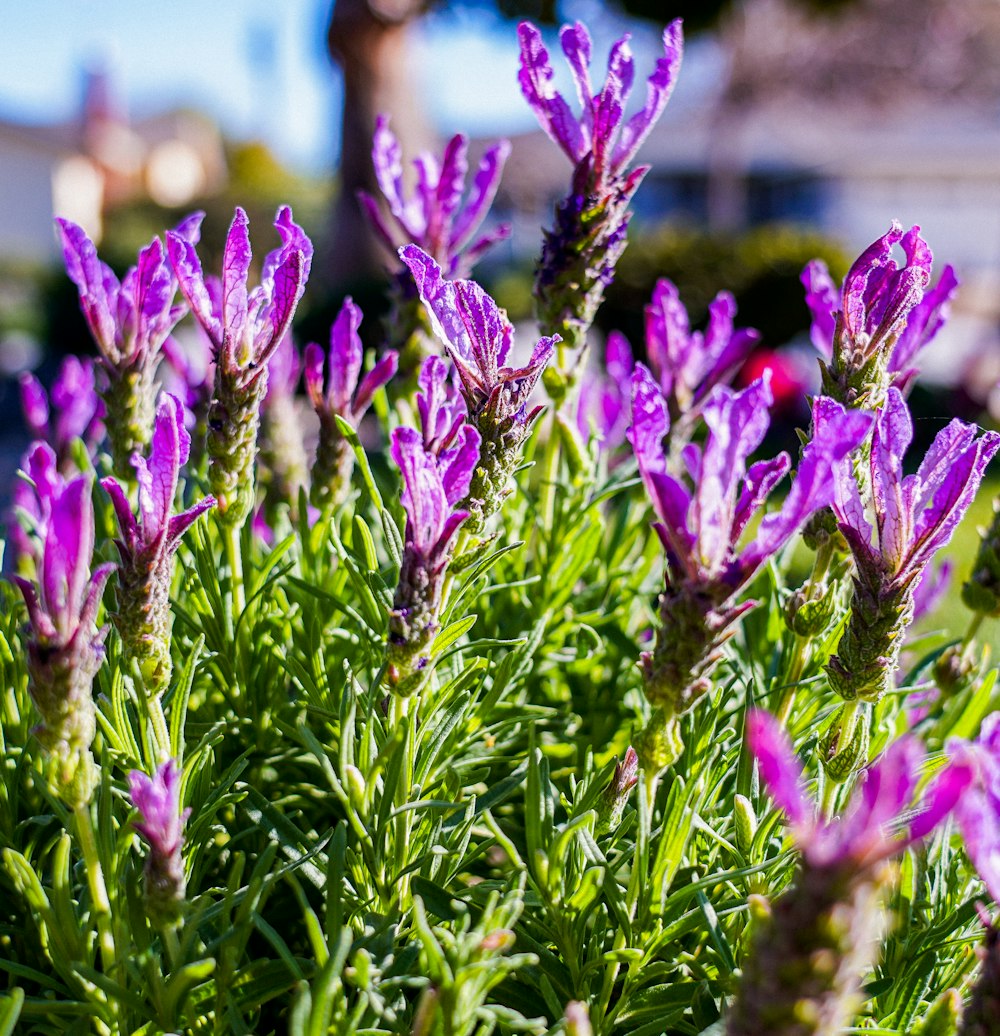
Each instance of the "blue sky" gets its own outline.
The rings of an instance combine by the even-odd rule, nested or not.
[[[175,104],[188,104],[208,111],[234,136],[263,137],[286,161],[318,171],[328,164],[335,151],[340,99],[338,77],[324,50],[328,0],[21,0],[6,5],[0,43],[0,117],[30,123],[71,118],[78,109],[84,68],[95,63],[107,68],[130,113],[141,116]],[[535,123],[516,87],[516,39],[514,26],[482,10],[431,18],[422,25],[414,46],[414,62],[434,120],[442,132],[507,133],[531,128]],[[596,60],[602,63],[605,42],[622,30],[620,19],[602,14],[597,0],[580,0],[578,6],[597,36]]]

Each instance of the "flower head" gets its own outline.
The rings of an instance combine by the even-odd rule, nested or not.
[[[393,253],[402,244],[413,242],[428,253],[452,276],[466,276],[484,252],[493,244],[509,236],[510,224],[503,224],[476,240],[475,236],[494,199],[510,148],[509,142],[503,139],[484,153],[470,190],[466,196],[467,158],[467,139],[458,134],[449,141],[439,162],[433,155],[425,153],[414,160],[417,177],[414,195],[407,197],[403,185],[402,149],[390,129],[388,117],[381,114],[377,119],[372,156],[379,187],[387,202],[399,232],[394,233],[382,215],[378,202],[366,192],[359,192],[359,197],[376,231]]]
[[[28,458],[36,500],[28,510],[34,520],[33,536],[26,539],[34,565],[35,581],[19,576],[12,577],[25,599],[29,622],[25,635],[29,690],[43,722],[34,731],[47,755],[47,776],[52,790],[73,807],[89,802],[98,779],[91,748],[96,731],[96,712],[91,685],[104,657],[105,628],[95,627],[104,586],[115,566],[109,563],[91,571],[95,532],[90,480],[82,475],[67,481],[57,471],[55,454],[47,444],[37,444]]]
[[[435,455],[425,450],[422,435],[413,428],[399,427],[393,433],[391,453],[403,476],[402,504],[407,517],[405,543],[425,562],[435,566],[444,558],[458,529],[468,516],[468,512],[455,509],[468,492],[473,470],[478,460],[479,450],[479,435],[471,425],[464,425],[453,446]]]
[[[525,21],[518,28],[521,66],[518,77],[521,90],[546,133],[567,155],[576,168],[586,168],[589,182],[601,193],[600,187],[623,176],[668,102],[678,74],[683,46],[680,20],[672,22],[663,32],[664,53],[648,80],[646,102],[641,110],[625,121],[625,111],[636,74],[627,34],[612,46],[605,83],[595,96],[590,80],[591,38],[582,22],[561,29],[560,42],[573,76],[582,113],[575,117],[566,101],[553,85],[553,69],[539,29]]]
[[[403,481],[401,500],[406,516],[403,557],[389,622],[386,668],[388,682],[398,694],[411,694],[422,684],[429,672],[430,648],[438,629],[444,578],[458,530],[469,517],[469,511],[459,505],[467,495],[480,452],[480,434],[469,424],[453,429],[449,423],[454,408],[440,384],[435,358],[428,358],[421,376],[424,392],[419,403],[422,420],[426,420],[423,432],[407,427],[396,428],[392,435],[391,456],[401,470]]]
[[[734,329],[735,301],[729,292],[720,292],[709,306],[709,319],[705,332],[691,332],[688,315],[675,284],[662,277],[655,286],[651,301],[645,309],[646,349],[650,368],[655,375],[674,419],[688,412],[715,386],[731,375],[761,337],[754,329]]]
[[[37,551],[36,556],[37,588],[25,578],[14,577],[25,599],[34,636],[41,643],[61,647],[68,645],[82,628],[85,636],[92,630],[104,585],[115,566],[107,563],[90,573],[95,539],[94,516],[90,481],[82,475],[66,481],[57,473],[54,455],[48,447],[39,444],[29,457],[29,469],[35,477]]]
[[[154,921],[168,924],[176,919],[184,899],[185,885],[181,852],[184,840],[183,827],[192,810],[180,808],[180,774],[176,759],[170,758],[157,768],[152,777],[140,771],[132,771],[128,777],[130,798],[140,817],[132,824],[150,848],[144,871],[146,907]]]
[[[780,509],[762,519],[754,540],[741,550],[736,547],[746,525],[792,466],[787,453],[747,466],[748,457],[760,444],[768,428],[771,395],[767,376],[738,392],[717,385],[701,408],[709,432],[703,446],[691,443],[682,451],[690,486],[670,473],[662,443],[670,428],[666,402],[647,367],[638,363],[633,378],[633,425],[630,436],[644,482],[660,522],[655,526],[678,577],[704,587],[716,586],[726,598],[746,583],[766,559],[778,551],[813,512],[829,504],[833,497],[832,473],[842,468],[849,453],[861,442],[871,424],[868,416],[849,412],[820,396],[813,407],[813,437],[804,449],[793,484]]]
[[[35,376],[25,372],[20,376],[20,390],[22,406],[26,422],[34,437],[51,443],[62,466],[69,460],[69,448],[75,439],[82,439],[88,451],[92,451],[105,433],[102,419],[105,413],[105,405],[96,392],[94,367],[92,361],[68,354],[61,364],[57,377],[48,394]]]
[[[952,266],[945,266],[935,288],[928,289],[933,254],[915,226],[905,233],[895,221],[888,232],[867,248],[852,265],[839,294],[823,261],[814,260],[805,267],[801,278],[806,290],[806,301],[812,314],[811,340],[828,364],[859,368],[878,353],[884,353],[891,384],[904,389],[917,374],[912,364],[918,352],[933,339],[947,319],[949,306],[958,285]],[[891,256],[897,243],[905,254],[902,267]]]
[[[330,420],[336,415],[356,426],[371,404],[374,393],[392,378],[398,366],[398,354],[390,349],[362,379],[363,349],[359,333],[363,313],[348,296],[331,328],[329,348],[326,352],[316,342],[305,346],[304,375],[307,394],[317,414]]]
[[[527,366],[514,369],[505,365],[512,344],[513,328],[505,314],[477,282],[466,280],[446,280],[439,265],[418,247],[410,245],[400,250],[400,255],[413,274],[419,293],[430,316],[434,332],[443,343],[456,367],[470,415],[474,420],[484,414],[494,425],[517,424],[527,427],[542,410],[540,406],[528,411],[527,402],[552,353],[556,338],[546,337],[537,341]]]
[[[935,553],[947,544],[973,500],[988,463],[1000,447],[1000,434],[988,431],[977,437],[977,427],[955,419],[939,433],[915,474],[903,475],[903,458],[914,434],[908,406],[898,389],[891,388],[884,408],[878,413],[869,457],[876,520],[874,528],[867,517],[856,482],[847,471],[838,472],[834,508],[843,532],[848,539],[862,575],[884,576],[903,586],[914,586]]]
[[[884,860],[899,855],[910,845],[928,835],[961,802],[974,774],[969,765],[957,761],[946,767],[919,796],[917,790],[925,759],[924,747],[913,737],[904,737],[892,743],[879,761],[867,769],[844,816],[826,821],[817,815],[818,806],[806,797],[802,768],[782,727],[770,714],[756,709],[747,719],[747,740],[768,791],[787,816],[795,841],[811,866],[823,867],[846,862],[861,870]]]
[[[171,758],[158,767],[152,778],[140,771],[132,771],[128,776],[129,792],[132,803],[140,817],[133,825],[153,851],[163,856],[169,856],[179,851],[183,844],[183,825],[190,813],[190,809],[180,810],[180,774],[176,760]]]
[[[634,363],[631,347],[623,334],[614,330],[609,334],[606,345],[603,371],[587,371],[582,380],[577,412],[577,426],[582,438],[587,439],[593,430],[603,451],[611,451],[624,444],[630,420],[631,379]]]
[[[417,405],[425,452],[439,457],[467,435],[465,431],[467,410],[465,402],[455,385],[446,363],[437,356],[427,357],[422,365],[418,379]]]
[[[399,354],[391,349],[362,377],[363,348],[359,332],[363,313],[348,296],[331,328],[329,350],[325,351],[318,344],[310,343],[305,350],[304,375],[307,394],[319,419],[319,439],[312,471],[311,500],[316,507],[335,505],[343,500],[349,488],[354,459],[353,451],[337,424],[338,416],[355,429],[371,404],[374,394],[396,374]]]
[[[225,243],[220,295],[213,292],[206,280],[195,247],[195,234],[167,233],[167,252],[181,290],[194,315],[209,337],[216,352],[216,360],[230,369],[262,373],[270,356],[288,329],[309,274],[313,251],[312,242],[294,221],[289,207],[281,206],[274,223],[281,239],[281,246],[267,254],[264,260],[259,286],[248,291],[248,279],[252,255],[249,238],[248,217],[238,206]]]
[[[117,544],[124,562],[154,565],[159,557],[171,555],[175,551],[183,534],[200,515],[215,505],[215,499],[211,495],[180,514],[172,514],[181,469],[188,459],[191,438],[184,425],[184,408],[176,396],[163,392],[157,410],[149,461],[138,453],[131,458],[138,482],[138,517],[133,515],[126,490],[116,479],[109,477],[102,480],[101,485],[112,498],[121,537]]]
[[[185,311],[185,306],[173,306],[176,285],[159,239],[155,239],[139,252],[137,265],[129,269],[120,282],[111,269],[99,259],[94,244],[80,226],[59,217],[57,223],[62,242],[64,259],[68,275],[78,288],[82,310],[102,357],[110,367],[120,369],[148,362],[155,358],[170,332]],[[187,232],[186,223],[172,233],[182,239]]]
[[[970,786],[956,807],[956,815],[968,854],[994,900],[1000,904],[1000,713],[993,713],[984,720],[980,734],[973,742],[951,737],[947,745],[948,754],[955,764],[970,767],[974,776]]]

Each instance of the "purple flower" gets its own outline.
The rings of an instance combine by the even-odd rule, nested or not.
[[[138,518],[133,514],[125,487],[109,476],[100,483],[112,498],[120,536],[115,542],[121,557],[117,592],[118,608],[114,618],[127,654],[138,660],[150,693],[160,693],[168,684],[171,671],[169,594],[173,568],[173,556],[183,534],[199,516],[216,504],[211,495],[180,514],[172,513],[180,472],[189,455],[190,438],[184,426],[184,409],[177,397],[164,393],[158,405],[149,460],[138,453],[131,458],[138,483]]]
[[[648,369],[638,363],[633,378],[633,424],[630,435],[641,475],[659,520],[654,526],[667,553],[666,585],[659,601],[660,621],[653,650],[642,653],[640,661],[646,697],[654,707],[654,718],[636,745],[648,773],[672,763],[682,749],[677,718],[709,690],[711,673],[721,657],[721,647],[732,634],[736,622],[754,602],[735,603],[735,597],[768,558],[775,554],[815,511],[832,502],[834,471],[849,466],[848,455],[863,440],[871,422],[867,415],[848,411],[822,396],[813,403],[813,434],[801,455],[795,479],[780,508],[761,519],[755,537],[742,550],[738,544],[747,525],[791,467],[787,453],[747,466],[748,457],[760,444],[768,428],[771,395],[767,376],[738,393],[720,384],[714,388],[700,409],[708,430],[703,447],[690,442],[681,453],[688,477],[685,481],[671,473],[663,444],[669,430],[667,404]]]
[[[528,408],[528,400],[548,362],[558,337],[542,337],[536,344],[527,365],[518,369],[506,366],[514,328],[492,298],[473,280],[445,280],[436,261],[415,246],[406,246],[399,253],[412,273],[435,334],[443,343],[456,368],[471,421],[482,435],[482,455],[469,491],[470,529],[478,534],[509,492],[507,486],[520,455],[520,448],[542,407]]]
[[[606,80],[601,90],[595,95],[590,82],[591,39],[585,26],[578,22],[561,30],[560,42],[573,76],[581,109],[579,117],[573,114],[568,103],[554,88],[552,66],[539,29],[526,21],[518,26],[521,65],[518,77],[522,92],[546,133],[563,151],[576,167],[586,164],[592,185],[602,185],[623,176],[669,100],[680,67],[683,45],[680,20],[675,20],[663,32],[664,56],[657,61],[654,71],[648,80],[646,101],[642,109],[625,122],[625,110],[634,80],[634,66],[627,35],[615,43],[609,56]]]
[[[28,509],[35,519],[32,546],[36,582],[20,576],[12,577],[25,599],[29,622],[26,637],[29,690],[43,722],[35,731],[49,758],[48,776],[54,791],[74,806],[90,800],[97,777],[90,747],[97,729],[92,689],[93,679],[103,660],[105,630],[95,626],[104,586],[115,566],[109,563],[91,571],[95,533],[90,481],[83,475],[66,482],[58,473],[54,454],[49,446],[39,443],[29,456],[29,472],[34,480],[35,501]]]
[[[69,451],[75,439],[82,439],[90,454],[104,435],[102,420],[105,412],[105,405],[96,392],[93,362],[68,354],[60,366],[59,373],[48,394],[34,375],[26,372],[20,376],[21,401],[26,422],[34,437],[49,442],[55,451],[62,469],[71,461]]]
[[[176,286],[158,237],[139,252],[137,265],[130,268],[120,282],[111,269],[99,259],[94,244],[80,227],[68,220],[57,218],[67,273],[79,290],[81,307],[99,351],[108,368],[115,371],[155,361],[162,344],[185,311],[185,306],[173,306]],[[179,227],[175,234],[184,234]]]
[[[105,478],[101,484],[112,498],[121,536],[118,546],[125,564],[137,563],[140,558],[147,559],[151,564],[175,552],[182,535],[200,515],[214,506],[215,500],[209,496],[180,514],[172,514],[181,469],[189,456],[190,437],[184,426],[184,408],[176,396],[163,393],[158,407],[149,461],[139,454],[132,458],[138,481],[138,517],[133,515],[125,490],[115,478]]]
[[[81,306],[97,346],[108,383],[103,393],[108,415],[108,430],[114,466],[121,476],[127,472],[130,455],[148,444],[151,432],[155,396],[154,377],[161,358],[161,348],[186,307],[173,304],[177,286],[158,237],[139,252],[137,265],[129,269],[120,282],[108,266],[99,260],[95,246],[82,229],[66,219],[57,219],[67,272],[79,290]],[[196,233],[201,214],[186,219],[171,235],[185,242]]]
[[[30,461],[37,471],[42,470],[52,479],[36,483],[38,530],[41,543],[37,557],[38,583],[37,588],[24,578],[14,577],[25,598],[33,633],[38,640],[57,646],[66,646],[82,628],[88,629],[93,625],[104,584],[115,565],[102,565],[92,576],[91,565],[95,537],[94,516],[89,480],[83,475],[66,482],[55,470],[53,456],[48,451],[43,462],[36,452]]]
[[[797,844],[811,867],[827,867],[845,863],[862,870],[902,853],[907,847],[931,833],[963,799],[974,774],[970,765],[952,761],[921,795],[916,794],[925,760],[924,748],[916,738],[904,737],[892,743],[879,761],[867,769],[844,815],[827,821],[818,816],[818,804],[810,801],[805,792],[802,768],[781,725],[769,713],[756,709],[747,717],[747,741],[768,791],[785,813]]]
[[[422,300],[431,319],[433,330],[445,346],[458,372],[463,392],[472,420],[487,412],[492,423],[529,425],[542,410],[540,406],[528,412],[527,401],[552,353],[554,339],[545,337],[537,341],[527,366],[517,369],[505,366],[512,342],[513,327],[492,298],[474,280],[444,280],[441,267],[428,255],[412,244],[400,250],[401,257],[412,273]]]
[[[944,268],[936,286],[928,290],[933,254],[915,226],[904,234],[900,225],[894,221],[888,233],[868,247],[853,264],[838,294],[825,264],[817,259],[807,265],[801,278],[806,290],[806,301],[812,314],[811,339],[836,378],[846,387],[861,388],[847,382],[877,355],[881,355],[891,384],[903,389],[918,373],[912,365],[917,353],[933,339],[945,322],[958,283],[951,265]],[[904,266],[898,266],[891,253],[898,242],[905,256]]]
[[[421,390],[417,401],[423,431],[401,426],[393,432],[391,454],[402,473],[403,485],[401,500],[406,517],[403,558],[393,606],[389,616],[389,635],[387,649],[387,672],[390,685],[400,694],[413,693],[425,679],[429,648],[438,630],[443,582],[459,528],[468,520],[469,512],[460,505],[467,495],[480,453],[480,435],[474,427],[461,421],[460,400],[448,386],[443,361],[433,356],[425,361],[420,377]]]
[[[455,385],[446,363],[437,356],[427,357],[422,365],[418,379],[417,405],[425,452],[438,457],[455,446],[458,440],[469,435],[465,432],[467,411],[465,402]]]
[[[546,132],[570,159],[574,167],[570,191],[556,207],[554,228],[546,230],[535,282],[536,309],[540,325],[549,334],[559,333],[564,344],[557,362],[563,368],[562,352],[582,349],[608,284],[613,281],[616,265],[626,245],[631,200],[649,167],[627,169],[669,99],[681,60],[682,42],[680,22],[675,20],[663,33],[664,53],[648,82],[646,104],[626,122],[625,108],[634,81],[634,70],[627,35],[612,47],[605,84],[595,96],[588,77],[592,41],[581,23],[562,29],[562,47],[572,71],[582,111],[575,117],[565,99],[553,88],[553,71],[539,31],[526,21],[519,26],[521,65],[519,76],[522,91]],[[575,363],[550,379],[548,390],[558,404],[575,379]]]
[[[402,154],[398,141],[389,128],[388,116],[380,115],[377,120],[372,156],[379,187],[388,203],[398,231],[394,233],[382,215],[377,201],[366,192],[359,192],[359,197],[375,229],[391,251],[395,253],[400,245],[413,242],[429,254],[452,276],[466,276],[485,251],[493,244],[510,236],[510,225],[505,224],[473,241],[494,199],[510,148],[510,143],[504,139],[485,151],[468,195],[464,198],[468,168],[466,137],[457,134],[447,143],[440,164],[431,154],[423,154],[414,161],[417,176],[415,194],[408,198],[404,189]]]
[[[750,329],[734,329],[735,301],[729,292],[720,292],[709,306],[708,324],[705,332],[691,332],[688,314],[680,299],[676,285],[662,277],[655,286],[651,302],[645,309],[646,348],[649,364],[668,403],[669,412],[675,421],[698,404],[713,387],[728,378],[745,359],[760,337],[757,331]]]
[[[248,278],[252,255],[249,238],[248,217],[242,208],[237,207],[225,244],[221,293],[213,291],[203,272],[195,247],[196,235],[167,231],[167,252],[181,290],[195,317],[208,335],[216,352],[216,361],[227,368],[244,374],[251,369],[260,377],[271,354],[277,347],[288,328],[309,274],[313,251],[311,241],[294,221],[289,207],[281,206],[274,224],[283,243],[265,257],[259,287],[248,291]],[[194,228],[200,227],[200,213]]]
[[[984,720],[980,734],[973,742],[953,737],[948,741],[947,751],[954,764],[969,767],[974,775],[973,782],[956,807],[956,816],[968,854],[994,901],[1000,903],[1000,713],[993,713]]]
[[[310,240],[293,220],[289,207],[281,207],[274,222],[282,244],[264,258],[259,287],[247,290],[251,255],[247,214],[238,207],[225,244],[221,295],[216,297],[207,283],[191,237],[167,232],[168,253],[182,292],[213,345],[216,362],[214,394],[208,418],[209,479],[218,503],[219,518],[227,525],[241,526],[252,511],[254,500],[254,466],[261,405],[267,389],[269,359],[288,330],[309,273],[313,249]]]
[[[625,443],[630,419],[631,378],[634,365],[633,355],[627,339],[619,331],[609,333],[606,345],[603,371],[586,373],[582,381],[577,411],[577,427],[582,437],[587,440],[593,430],[602,451],[611,452]]]
[[[851,414],[830,400],[819,396],[813,406],[813,435],[802,454],[794,482],[780,509],[762,519],[755,538],[741,552],[736,547],[745,527],[792,465],[787,454],[746,466],[749,455],[760,445],[769,425],[768,408],[772,402],[768,378],[761,378],[739,393],[718,385],[701,408],[708,431],[704,446],[691,443],[682,451],[691,487],[670,473],[662,444],[670,428],[666,402],[647,368],[638,363],[633,378],[633,425],[630,435],[644,483],[660,520],[656,527],[677,577],[705,587],[714,586],[727,597],[749,581],[766,559],[778,551],[813,512],[833,502],[833,472],[851,468],[843,463],[851,451],[860,444],[871,424],[867,415]]]
[[[17,478],[13,488],[13,514],[9,532],[16,549],[19,568],[29,571],[39,571],[41,564],[41,557],[52,500],[64,481],[59,471],[56,454],[49,443],[40,440],[31,446],[22,462],[22,469],[27,478]]]
[[[398,365],[398,353],[390,349],[362,379],[363,349],[359,333],[362,316],[360,308],[348,296],[331,328],[329,349],[326,353],[318,344],[310,343],[305,350],[305,381],[307,393],[319,419],[319,440],[312,472],[311,501],[317,507],[334,506],[342,502],[349,488],[354,454],[337,424],[338,417],[356,429],[371,404],[374,394],[395,375]]]
[[[913,438],[912,422],[906,402],[895,387],[889,391],[887,404],[877,415],[869,461],[876,518],[874,529],[868,519],[855,481],[846,470],[838,473],[835,512],[854,554],[862,576],[877,573],[901,585],[915,586],[936,551],[946,546],[974,498],[986,468],[1000,445],[1000,433],[986,432],[977,438],[977,426],[954,419],[938,434],[915,474],[903,475],[903,457]]]
[[[319,344],[311,343],[305,349],[305,381],[307,393],[320,419],[331,421],[335,414],[356,427],[370,406],[375,393],[391,379],[398,367],[398,354],[391,350],[362,378],[363,349],[358,331],[362,317],[361,309],[347,296],[331,329],[329,350],[325,352]]]
[[[177,919],[185,894],[185,884],[181,851],[184,842],[183,827],[192,810],[180,808],[180,787],[181,777],[176,760],[171,758],[159,766],[152,777],[140,771],[132,771],[128,776],[130,798],[140,817],[132,824],[150,848],[144,870],[144,886],[146,905],[152,919],[158,923],[169,923]]]
[[[766,1032],[842,1032],[850,1023],[861,1003],[861,978],[873,966],[886,931],[885,893],[895,871],[887,862],[927,835],[951,812],[969,784],[971,768],[958,764],[947,765],[923,792],[917,793],[925,758],[922,745],[910,736],[897,740],[862,777],[842,818],[826,819],[818,814],[818,806],[805,795],[802,769],[782,728],[770,714],[755,710],[747,716],[747,740],[765,786],[785,813],[802,856],[793,884],[771,903],[744,961],[739,987],[727,1017],[727,1032],[734,1036],[752,1036]]]
[[[890,687],[907,626],[913,617],[915,589],[936,551],[946,546],[974,498],[987,464],[1000,446],[1000,434],[989,432],[976,439],[977,427],[955,420],[939,433],[916,473],[903,477],[903,457],[912,439],[912,423],[906,403],[898,389],[890,387],[886,404],[877,415],[867,469],[862,475],[872,487],[875,523],[872,527],[855,478],[845,471],[837,472],[834,511],[854,557],[856,568],[850,618],[827,670],[833,689],[847,700],[877,701]]]

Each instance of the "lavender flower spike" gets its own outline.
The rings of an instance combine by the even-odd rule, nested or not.
[[[710,675],[721,656],[721,647],[752,602],[735,603],[737,594],[816,510],[832,502],[834,471],[850,469],[848,455],[862,442],[870,426],[869,416],[850,412],[822,397],[813,404],[813,436],[802,452],[795,479],[780,509],[764,517],[753,540],[740,550],[738,544],[747,525],[791,467],[787,453],[747,466],[748,456],[759,446],[768,428],[771,397],[768,377],[761,378],[739,393],[718,385],[703,404],[702,413],[709,432],[703,447],[690,443],[682,453],[690,478],[685,482],[670,474],[663,444],[670,427],[667,403],[647,368],[638,363],[633,378],[633,424],[630,435],[641,475],[659,520],[654,526],[667,553],[666,586],[660,598],[660,622],[653,651],[641,657],[646,697],[659,713],[648,734],[666,729],[670,742],[644,743],[638,749],[648,771],[662,755],[658,768],[672,761],[671,753],[679,750],[675,718],[689,709],[710,687]]]
[[[319,439],[311,479],[311,502],[318,508],[336,507],[343,503],[349,489],[354,457],[352,449],[337,425],[338,417],[356,428],[371,404],[374,394],[395,375],[398,364],[398,354],[392,349],[362,378],[363,349],[358,331],[362,318],[361,309],[348,296],[331,328],[329,349],[327,353],[316,343],[308,344],[305,353],[305,381],[307,393],[319,419]]]
[[[104,403],[96,393],[94,367],[90,360],[69,355],[64,358],[49,395],[34,376],[26,372],[19,377],[22,407],[27,425],[35,438],[49,442],[56,454],[60,470],[68,475],[71,462],[70,449],[75,439],[82,439],[88,452],[92,454],[105,432],[102,421],[105,411]]]
[[[972,778],[972,768],[959,762],[948,765],[921,794],[916,794],[925,755],[922,746],[911,737],[896,741],[862,779],[844,816],[829,820],[817,817],[817,805],[806,798],[801,767],[779,723],[767,713],[754,712],[747,718],[747,740],[764,783],[789,820],[793,837],[803,856],[794,884],[771,906],[744,965],[740,988],[726,1020],[726,1036],[756,1036],[761,1033],[813,1036],[841,1031],[849,1025],[860,1002],[860,980],[873,963],[886,928],[884,894],[894,872],[887,862],[933,831],[961,800]]]
[[[144,870],[144,897],[147,911],[153,923],[170,925],[178,920],[184,902],[186,887],[181,851],[183,844],[183,826],[192,810],[180,808],[180,774],[176,759],[170,758],[160,765],[152,777],[140,771],[132,771],[128,777],[129,792],[132,803],[140,817],[132,824],[149,847]]]
[[[208,419],[209,478],[223,524],[241,528],[254,506],[254,469],[261,405],[267,389],[267,364],[290,325],[309,273],[313,249],[310,240],[293,220],[288,206],[280,208],[274,223],[283,244],[265,257],[259,286],[249,291],[247,285],[251,256],[247,214],[238,207],[225,244],[221,298],[214,302],[191,238],[167,232],[167,251],[182,292],[216,350],[215,388]]]
[[[131,458],[138,482],[138,518],[133,515],[125,488],[113,478],[105,478],[101,484],[111,497],[119,528],[119,539],[115,540],[121,559],[116,597],[118,609],[112,618],[120,634],[126,655],[138,660],[148,693],[158,696],[167,688],[172,670],[170,655],[171,618],[169,601],[174,555],[182,535],[200,515],[216,504],[211,495],[180,514],[172,515],[180,471],[189,456],[190,438],[184,426],[184,409],[177,397],[163,393],[158,406],[149,460],[138,453]]]
[[[934,554],[946,545],[972,502],[988,463],[1000,447],[1000,434],[988,432],[977,438],[977,427],[955,420],[939,433],[915,474],[903,476],[903,457],[914,435],[908,408],[898,388],[890,388],[886,405],[877,416],[868,465],[874,499],[875,527],[867,519],[856,479],[848,471],[838,471],[834,512],[856,562],[850,618],[827,670],[833,689],[847,700],[878,701],[888,688],[898,662],[903,632],[913,616],[914,591]]]
[[[811,338],[823,358],[823,391],[849,407],[881,407],[890,383],[903,390],[917,373],[912,364],[917,353],[935,336],[946,319],[948,306],[958,284],[952,268],[946,265],[935,288],[927,291],[933,254],[915,226],[904,234],[900,225],[894,222],[888,233],[869,246],[853,264],[838,295],[825,264],[818,260],[808,264],[802,275],[808,305],[812,313]],[[900,268],[892,257],[892,248],[899,243],[906,260]]]
[[[69,220],[57,219],[67,273],[79,290],[81,306],[100,355],[100,361],[108,381],[103,394],[108,413],[108,431],[115,470],[125,476],[131,453],[148,445],[152,429],[155,374],[161,358],[161,347],[187,307],[173,305],[176,285],[158,237],[139,252],[137,265],[129,269],[120,282],[110,268],[99,260],[95,246],[83,230]],[[196,224],[187,220],[173,233],[180,238],[187,236]]]
[[[466,497],[479,455],[480,437],[475,428],[461,421],[460,401],[448,389],[444,363],[434,356],[425,360],[420,379],[422,391],[417,397],[423,432],[402,426],[393,432],[391,453],[403,476],[402,502],[406,517],[403,558],[389,624],[387,651],[387,676],[390,686],[401,696],[415,692],[427,678],[430,646],[438,631],[444,579],[459,528],[469,516],[459,503]]]
[[[481,454],[463,507],[470,511],[469,531],[478,535],[509,492],[508,483],[519,459],[521,447],[542,407],[528,408],[528,400],[552,354],[556,339],[543,337],[536,344],[526,367],[514,369],[505,365],[512,344],[513,328],[494,300],[474,281],[444,279],[436,261],[415,246],[408,246],[399,253],[413,275],[419,293],[429,315],[434,332],[443,343],[457,370],[471,421],[481,435]]]
[[[38,445],[32,456],[32,470],[41,477],[36,479],[34,564],[37,584],[22,577],[13,577],[26,602],[29,623],[25,634],[30,693],[43,722],[34,730],[48,757],[47,775],[53,791],[73,807],[88,802],[98,779],[90,746],[96,733],[96,716],[92,693],[92,682],[103,660],[106,628],[96,628],[96,618],[104,586],[115,566],[108,563],[91,572],[95,533],[90,481],[82,475],[67,482],[56,471],[55,455],[48,446]]]
[[[403,187],[402,155],[398,141],[390,129],[388,116],[377,117],[372,156],[379,187],[389,205],[395,225],[392,229],[382,215],[377,201],[364,191],[358,194],[376,231],[393,254],[403,244],[414,243],[433,257],[451,277],[467,277],[476,262],[490,246],[510,235],[510,224],[503,224],[477,240],[473,240],[494,199],[510,149],[509,141],[501,140],[484,153],[469,193],[464,199],[468,169],[466,137],[458,134],[449,141],[439,162],[432,154],[422,154],[414,161],[417,177],[415,194],[408,198]]]
[[[735,301],[729,292],[720,292],[709,306],[708,324],[705,332],[691,332],[689,318],[675,285],[662,277],[655,286],[650,304],[645,307],[645,325],[646,347],[649,364],[667,401],[672,423],[690,413],[715,385],[727,379],[746,358],[761,335],[751,329],[734,329]]]
[[[538,316],[544,332],[560,334],[572,350],[581,347],[625,246],[630,202],[649,167],[628,168],[668,101],[678,74],[682,52],[681,22],[675,20],[663,33],[664,52],[648,81],[646,101],[642,109],[626,121],[625,110],[634,79],[634,68],[627,35],[612,46],[605,83],[595,95],[589,78],[591,39],[581,22],[561,29],[561,46],[571,69],[582,111],[577,117],[554,87],[552,66],[539,29],[526,22],[519,26],[521,90],[545,131],[575,166],[570,193],[557,207],[555,227],[546,233],[535,286]]]

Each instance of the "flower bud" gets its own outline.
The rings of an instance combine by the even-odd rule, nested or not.
[[[855,702],[839,707],[821,738],[819,746],[820,761],[828,777],[836,783],[842,783],[866,762],[870,738],[868,712]]]
[[[571,1001],[566,1007],[564,1015],[566,1036],[593,1036],[588,1012],[584,1004],[578,1001]]]
[[[631,790],[638,782],[639,757],[633,748],[629,746],[623,759],[617,762],[610,782],[602,794],[598,808],[598,833],[604,833],[615,830],[620,823]]]
[[[757,828],[757,818],[754,810],[750,802],[744,795],[736,794],[734,804],[734,824],[737,847],[745,857],[749,854]]]

